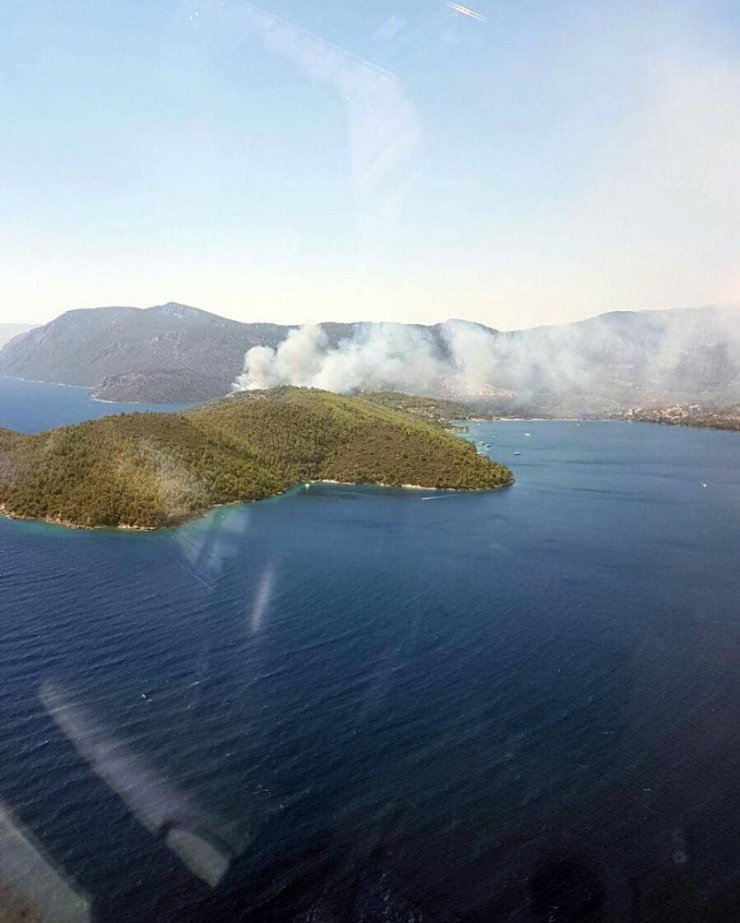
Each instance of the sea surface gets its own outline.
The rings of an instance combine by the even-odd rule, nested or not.
[[[150,411],[155,412],[178,411],[194,405],[190,404],[155,404],[111,402],[94,400],[86,388],[31,381],[0,375],[0,427],[26,433],[36,433],[58,426],[72,424],[113,414]]]
[[[471,424],[469,437],[516,472],[516,485],[498,492],[473,494],[315,485],[260,504],[220,509],[182,528],[146,534],[83,531],[0,519],[0,802],[47,861],[87,902],[94,921],[470,921],[695,921],[740,919],[740,435],[733,433],[624,423],[504,422]],[[68,389],[58,405],[31,386],[10,411],[0,395],[0,426],[31,430],[86,414],[88,398]]]

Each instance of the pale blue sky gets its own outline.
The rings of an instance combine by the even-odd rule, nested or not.
[[[436,0],[269,0],[257,5],[230,0],[4,0],[0,44],[0,208],[0,321],[44,321],[71,307],[178,300],[246,320],[398,319],[431,322],[457,315],[508,328],[574,319],[614,308],[662,307],[740,300],[740,10],[737,1],[469,0],[479,19]]]

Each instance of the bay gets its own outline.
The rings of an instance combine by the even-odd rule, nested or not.
[[[259,504],[220,509],[184,527],[147,534],[75,531],[44,524],[0,520],[0,798],[40,845],[49,862],[90,900],[94,920],[666,920],[729,919],[738,898],[740,721],[739,644],[740,441],[737,434],[623,423],[525,422],[472,423],[468,436],[516,472],[514,487],[485,495],[315,485]],[[85,412],[87,397],[56,403],[29,387],[15,411],[0,410],[0,424],[30,431]]]
[[[0,375],[0,427],[26,433],[36,433],[59,426],[72,424],[113,414],[139,412],[159,412],[178,411],[193,405],[185,404],[156,404],[98,401],[92,398],[87,388],[24,380]]]

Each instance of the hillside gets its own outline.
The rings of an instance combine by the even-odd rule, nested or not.
[[[470,403],[466,403],[438,398],[432,398],[395,392],[386,391],[384,392],[362,392],[361,396],[372,403],[385,408],[412,416],[433,425],[448,428],[453,420],[470,419],[475,410]]]
[[[491,397],[483,404],[494,411],[525,416],[608,416],[614,411],[638,404],[687,402],[733,403],[740,399],[740,311],[737,307],[712,307],[638,312],[613,312],[568,325],[549,326],[499,335],[492,385],[510,392],[509,397]]]
[[[197,371],[180,369],[124,372],[106,377],[102,382],[90,389],[92,397],[98,400],[117,402],[174,403],[197,403],[224,396],[231,389],[225,382],[223,374],[207,374]]]
[[[251,392],[181,414],[134,414],[113,416],[28,437],[0,429],[0,511],[11,516],[46,519],[84,527],[155,528],[175,524],[218,504],[256,500],[280,493],[299,482],[321,480],[401,486],[408,483],[431,488],[492,489],[512,483],[511,471],[478,455],[471,444],[431,425],[356,397],[345,397],[313,390],[282,388],[272,392]]]
[[[245,352],[254,345],[278,344],[290,329],[272,324],[244,324],[186,306],[171,303],[142,310],[131,307],[111,307],[69,311],[47,324],[6,345],[0,352],[0,374],[44,381],[98,388],[100,395],[112,400],[146,400],[168,402],[177,393],[177,400],[190,400],[177,389],[183,386],[182,372],[197,381],[198,399],[220,397],[228,393],[232,381],[242,366]]]

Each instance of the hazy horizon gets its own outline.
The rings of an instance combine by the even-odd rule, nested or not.
[[[249,2],[134,0],[124,5],[12,2],[7,7],[2,45],[5,142],[0,151],[4,240],[0,255],[0,322],[44,323],[68,309],[112,304],[152,305],[174,300],[240,320],[295,324],[363,320],[429,323],[456,316],[506,330],[565,323],[616,310],[648,310],[737,302],[739,298],[740,131],[740,9],[731,0],[659,0],[648,7],[628,0],[575,0],[563,6],[540,0],[521,6],[476,0],[468,7],[439,0],[383,0],[359,7],[334,0]]]
[[[307,322],[276,321],[266,317],[247,317],[223,313],[191,302],[169,299],[149,305],[115,304],[104,304],[66,308],[51,316],[45,321],[6,319],[0,308],[0,324],[8,326],[33,327],[42,326],[70,311],[81,310],[93,310],[103,308],[126,308],[143,311],[153,308],[174,304],[196,309],[228,319],[244,323],[274,323],[295,327],[337,323],[365,324],[382,323],[418,324],[424,326],[434,326],[456,321],[460,321],[483,325],[504,333],[522,330],[532,330],[540,327],[555,326],[592,320],[605,314],[624,313],[650,313],[656,311],[690,311],[706,309],[717,309],[723,311],[740,313],[740,302],[728,302],[712,304],[680,305],[664,308],[615,308],[595,313],[586,313],[582,316],[562,321],[555,320],[542,323],[507,327],[468,316],[443,316],[427,321],[396,319],[389,321],[363,316],[338,319],[330,316],[320,320]]]

